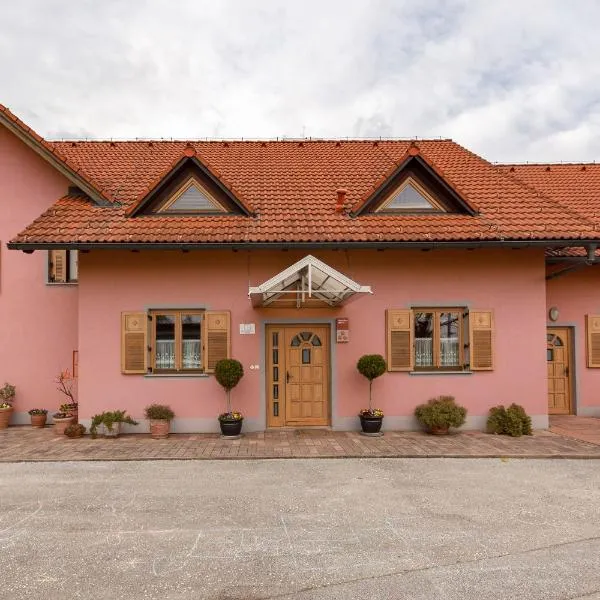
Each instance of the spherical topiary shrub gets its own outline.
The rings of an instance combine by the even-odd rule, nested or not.
[[[244,374],[243,366],[237,359],[222,359],[215,364],[215,376],[218,382],[225,390],[227,394],[227,412],[232,414],[230,395],[232,390],[240,381]]]
[[[385,373],[387,369],[387,365],[384,357],[378,354],[373,354],[371,355],[364,355],[360,357],[357,363],[357,369],[363,376],[369,380],[369,413],[373,413],[372,404],[372,381]]]

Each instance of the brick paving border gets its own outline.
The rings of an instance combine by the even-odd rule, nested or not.
[[[239,440],[225,440],[216,434],[172,434],[167,440],[154,440],[144,434],[123,435],[116,439],[92,438],[88,436],[74,440],[54,435],[52,428],[34,429],[28,426],[16,426],[0,431],[0,462],[114,461],[170,460],[317,458],[537,458],[600,459],[600,444],[579,440],[548,431],[536,431],[533,436],[513,438],[470,431],[453,433],[447,436],[432,436],[418,432],[386,432],[383,437],[365,437],[356,432],[341,432],[322,429],[304,429],[262,432],[244,434]]]

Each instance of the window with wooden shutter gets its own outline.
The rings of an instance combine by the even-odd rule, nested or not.
[[[204,342],[205,371],[209,373],[214,372],[215,366],[219,360],[230,357],[230,313],[227,311],[206,311],[204,322],[205,329]]]
[[[470,370],[493,370],[494,366],[494,324],[493,311],[487,310],[471,310],[469,313],[469,330]]]
[[[145,374],[147,371],[147,332],[148,326],[146,313],[142,312],[122,312],[121,339],[121,369],[123,374]]]
[[[78,280],[78,250],[50,250],[48,253],[48,283],[76,283]]]
[[[600,368],[600,315],[586,315],[586,326],[587,350],[587,366],[590,368]]]
[[[386,314],[387,344],[387,362],[389,371],[412,371],[414,362],[413,325],[413,315],[411,310],[407,309],[387,309]]]

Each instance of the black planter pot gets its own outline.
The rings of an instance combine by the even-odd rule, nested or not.
[[[241,434],[243,419],[239,420],[219,420],[221,432],[224,437],[236,437]]]
[[[361,427],[363,432],[372,434],[380,432],[382,425],[383,417],[366,417],[361,415],[360,417]]]

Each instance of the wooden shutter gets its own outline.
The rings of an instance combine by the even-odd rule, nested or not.
[[[586,315],[586,323],[587,351],[587,366],[590,368],[600,368],[600,315]]]
[[[214,372],[215,366],[219,360],[230,357],[230,313],[227,311],[206,311],[204,318],[204,362],[205,372],[211,373]]]
[[[121,369],[123,374],[145,374],[147,370],[147,316],[145,312],[122,312],[121,340]]]
[[[389,371],[412,371],[414,363],[414,338],[413,315],[411,310],[407,309],[387,309],[386,314],[387,344],[387,362]]]
[[[67,250],[51,250],[50,253],[49,263],[50,275],[50,281],[64,283],[67,281]]]
[[[494,326],[493,311],[473,310],[469,312],[469,334],[470,366],[471,370],[494,370]]]

